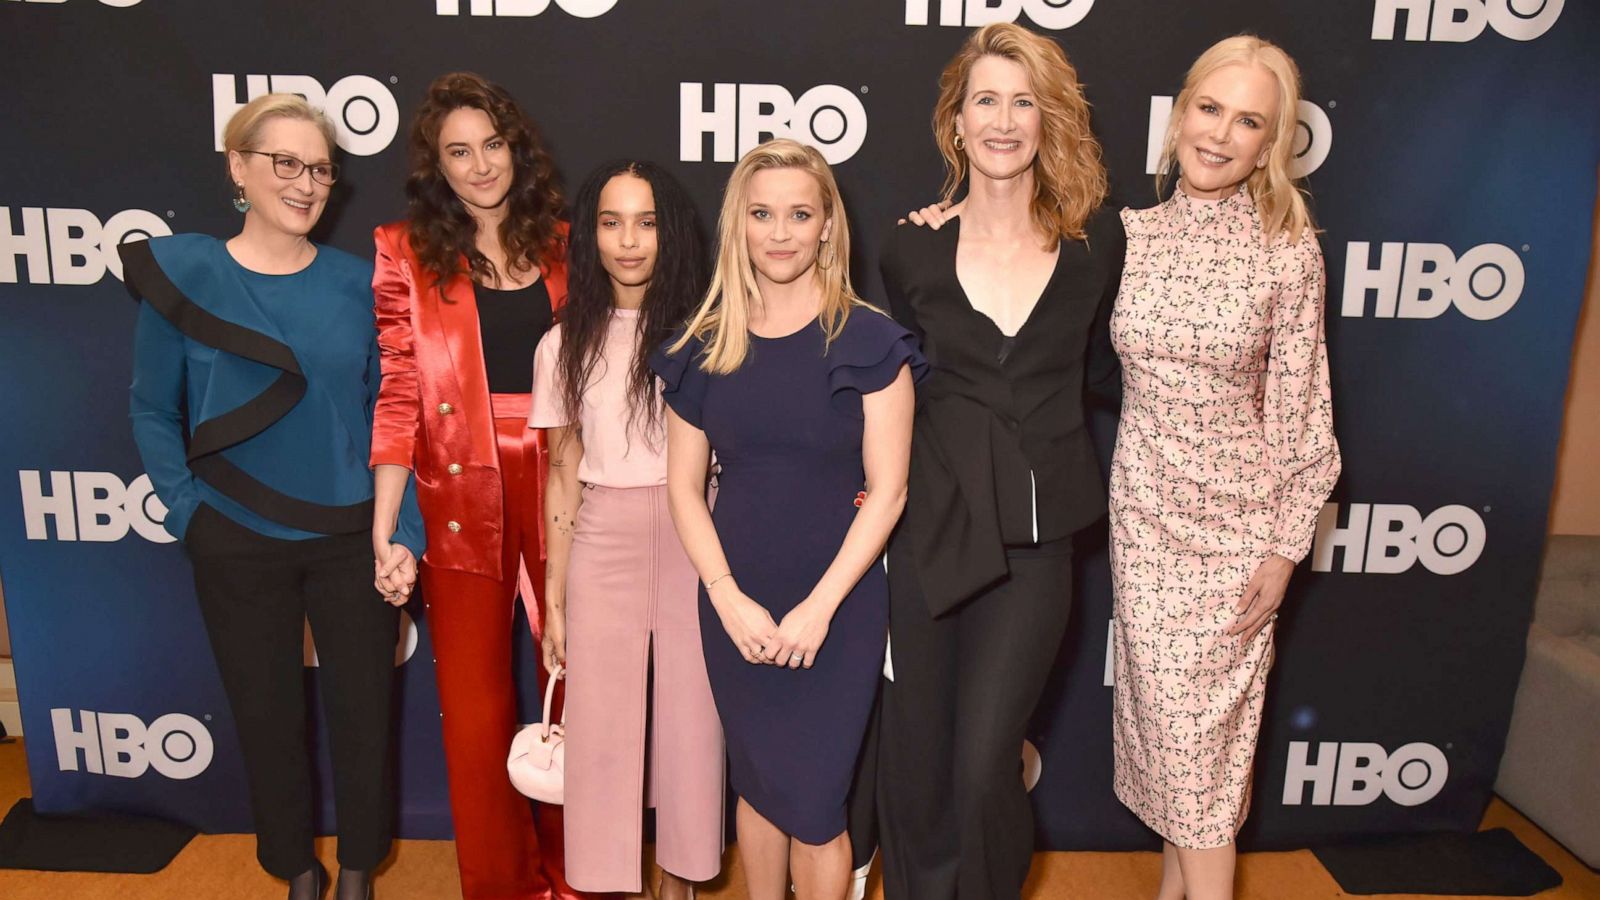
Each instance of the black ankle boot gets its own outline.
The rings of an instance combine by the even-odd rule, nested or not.
[[[290,880],[288,896],[289,900],[320,900],[327,889],[328,883],[328,876],[326,871],[319,862],[314,862],[312,868]]]
[[[341,868],[337,881],[336,895],[335,900],[373,900],[373,890],[371,872]]]

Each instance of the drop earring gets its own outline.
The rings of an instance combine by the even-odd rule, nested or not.
[[[252,203],[246,197],[242,184],[236,184],[236,189],[232,203],[233,207],[240,213],[246,213],[251,209]]]

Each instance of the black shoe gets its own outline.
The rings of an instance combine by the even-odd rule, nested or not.
[[[288,896],[289,900],[322,900],[323,896],[327,891],[329,884],[329,878],[325,869],[320,862],[314,862],[313,867],[295,878],[290,880]]]

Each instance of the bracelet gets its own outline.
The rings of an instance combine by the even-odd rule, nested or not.
[[[706,583],[706,590],[709,592],[714,585],[720,581],[731,576],[731,571],[721,575]]]

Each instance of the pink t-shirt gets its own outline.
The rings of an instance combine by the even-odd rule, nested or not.
[[[584,392],[578,415],[584,450],[577,472],[579,482],[613,488],[627,488],[665,485],[667,477],[664,430],[659,425],[650,436],[640,434],[641,422],[629,433],[626,385],[637,338],[638,310],[613,309],[600,361],[596,364],[592,380]],[[561,343],[561,325],[552,327],[541,340],[535,353],[532,404],[528,427],[547,428],[570,425],[561,396],[557,364]]]

